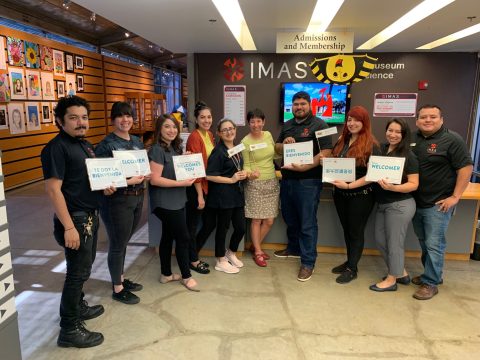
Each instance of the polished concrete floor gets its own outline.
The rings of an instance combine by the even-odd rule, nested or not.
[[[343,261],[344,255],[319,254],[315,272],[311,280],[303,284],[296,279],[299,263],[294,259],[272,259],[266,268],[258,268],[248,256],[244,256],[245,267],[235,276],[214,271],[208,275],[195,275],[202,291],[198,293],[189,292],[178,283],[159,284],[159,258],[147,245],[147,225],[143,225],[135,235],[128,249],[126,276],[144,285],[144,290],[138,293],[142,301],[137,305],[126,305],[112,301],[106,259],[107,242],[104,230],[100,232],[98,252],[91,278],[85,285],[88,301],[92,304],[102,303],[106,310],[102,316],[87,322],[87,328],[104,333],[105,343],[92,349],[61,349],[56,346],[59,319],[58,307],[65,269],[63,251],[52,238],[51,208],[44,194],[42,182],[7,193],[8,218],[13,260],[22,353],[24,359],[217,359],[221,360],[248,359],[349,359],[480,359],[480,262],[447,261],[444,277],[446,283],[439,288],[439,294],[431,300],[422,302],[411,298],[416,286],[400,286],[396,293],[374,293],[367,288],[385,274],[385,268],[380,257],[368,256],[362,257],[358,279],[347,285],[336,284],[329,268]],[[421,271],[419,259],[407,259],[407,269],[413,276]],[[214,258],[205,258],[210,264],[214,265]]]

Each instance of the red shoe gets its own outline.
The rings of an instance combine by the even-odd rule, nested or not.
[[[253,257],[254,262],[259,266],[261,267],[265,267],[267,266],[267,262],[265,261],[264,254],[255,254]]]
[[[262,250],[262,254],[264,259],[266,260],[270,260],[270,256],[265,252]]]

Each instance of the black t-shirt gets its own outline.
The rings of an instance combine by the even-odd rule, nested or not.
[[[437,201],[444,199],[452,195],[456,184],[457,175],[456,171],[466,166],[474,164],[465,143],[459,134],[447,129],[443,127],[434,134],[425,138],[419,130],[414,137],[415,145],[412,144],[412,150],[418,158],[419,164],[419,187],[414,195],[418,208],[428,208],[434,206]]]
[[[412,193],[404,193],[392,191],[385,190],[379,185],[376,183],[374,184],[375,194],[375,198],[377,202],[383,204],[390,203],[407,199],[412,198]],[[419,166],[418,161],[415,155],[411,150],[409,153],[405,161],[403,174],[402,179],[402,184],[406,183],[408,179],[407,175],[415,174],[419,174]],[[381,149],[381,156],[389,156],[396,157],[396,155],[388,154],[388,150],[389,144],[382,144]]]
[[[225,209],[240,207],[244,207],[244,197],[242,185],[242,182],[231,184],[216,183],[208,180],[208,187],[209,191],[206,204],[207,207]],[[221,140],[212,151],[210,157],[209,155],[206,171],[206,176],[213,176],[232,177],[238,170],[233,159],[228,157],[227,148]],[[235,161],[239,160],[240,168],[243,168],[243,159],[240,152],[236,157]]]
[[[99,205],[100,195],[100,191],[91,191],[88,176],[85,159],[95,157],[93,147],[88,141],[75,138],[61,130],[59,134],[46,145],[41,153],[42,167],[45,179],[55,178],[63,180],[61,190],[65,198],[66,204],[69,212],[78,211],[92,211],[98,209]]]
[[[275,143],[283,143],[284,139],[288,137],[293,137],[296,142],[302,142],[313,141],[313,153],[315,157],[319,152],[319,143],[322,150],[332,148],[331,136],[326,136],[316,139],[315,132],[319,130],[328,129],[328,125],[322,120],[310,114],[310,115],[306,120],[301,123],[297,123],[294,118],[288,121],[284,124],[281,133]],[[322,175],[322,168],[319,166],[304,172],[293,171],[284,169],[281,170],[282,178],[287,179],[321,179]]]

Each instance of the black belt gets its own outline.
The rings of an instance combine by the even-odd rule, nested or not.
[[[132,195],[136,196],[140,195],[144,193],[144,188],[141,188],[137,189],[131,189],[117,190],[119,194],[126,195]]]
[[[367,188],[362,190],[354,191],[341,191],[345,189],[338,190],[340,189],[336,188],[335,187],[335,191],[341,194],[342,196],[347,197],[353,197],[361,195],[366,195],[372,192],[373,190],[372,186]]]
[[[73,217],[83,217],[94,216],[98,216],[98,210],[93,210],[91,211],[76,211],[70,212],[70,215]]]

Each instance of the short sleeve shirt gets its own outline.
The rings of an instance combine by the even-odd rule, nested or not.
[[[169,210],[178,210],[184,208],[187,199],[186,196],[186,187],[162,187],[151,185],[149,186],[150,206],[152,210],[156,209],[158,207]],[[166,149],[155,143],[150,150],[148,155],[150,160],[158,164],[163,165],[162,177],[173,180],[177,180],[176,179],[173,163],[173,156],[180,155],[182,153],[176,153],[174,149],[170,146]]]
[[[210,180],[208,184],[209,192],[207,199],[206,206],[212,208],[226,209],[240,207],[244,207],[244,197],[242,185],[242,182],[231,184],[216,183]],[[228,156],[227,149],[223,142],[220,141],[213,150],[208,160],[206,172],[207,176],[213,176],[232,177],[238,170],[233,159]],[[240,168],[243,166],[243,159],[241,153],[239,153],[235,161],[239,160]]]
[[[412,150],[418,158],[419,166],[419,186],[414,195],[418,208],[428,208],[434,206],[437,201],[444,199],[452,195],[456,184],[457,176],[456,171],[466,166],[474,164],[472,160],[465,143],[458,133],[443,127],[434,134],[425,138],[419,130],[414,138],[415,145],[412,144]]]
[[[376,183],[374,187],[375,191],[375,197],[377,202],[382,204],[405,200],[413,197],[412,193],[404,193],[392,191],[385,190]],[[410,151],[406,159],[405,158],[404,173],[402,179],[402,184],[407,183],[407,175],[418,174],[419,172],[419,168],[418,161],[415,155],[412,151]],[[396,156],[391,154],[387,154],[388,150],[388,144],[383,144],[381,147],[381,156]]]
[[[296,142],[302,142],[313,141],[313,153],[315,157],[319,152],[319,143],[322,150],[332,148],[331,136],[322,137],[317,139],[314,133],[319,130],[327,129],[328,125],[323,120],[311,115],[306,120],[300,123],[296,122],[295,118],[288,121],[284,124],[281,132],[275,143],[283,143],[284,139],[292,136]],[[322,168],[319,166],[304,172],[293,171],[285,169],[281,170],[282,174],[282,178],[289,179],[321,179],[322,173]]]
[[[62,180],[61,190],[64,196],[69,213],[76,211],[93,211],[98,209],[100,200],[101,192],[97,191],[91,191],[85,160],[89,158],[95,157],[93,147],[88,141],[72,137],[62,130],[59,134],[48,143],[41,152],[41,159],[44,178],[47,179],[54,178]]]

